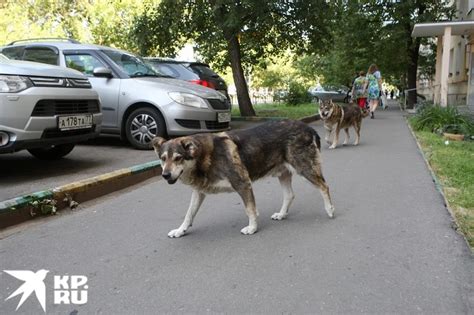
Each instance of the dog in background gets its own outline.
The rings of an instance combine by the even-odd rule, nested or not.
[[[333,103],[331,99],[327,100],[320,100],[319,105],[319,113],[322,120],[323,120],[326,131],[325,141],[330,145],[330,149],[336,148],[338,143],[340,130],[344,129],[346,136],[343,145],[347,145],[349,138],[349,128],[353,127],[356,134],[354,145],[358,145],[360,140],[360,132],[362,119],[368,116],[368,111],[350,103],[346,108]],[[334,137],[331,143],[331,135],[334,131]]]
[[[155,151],[162,163],[162,176],[169,184],[173,184],[179,179],[185,184],[190,185],[193,189],[190,205],[181,226],[169,232],[168,236],[172,238],[182,237],[191,225],[206,195],[224,192],[237,192],[242,198],[249,221],[248,225],[241,230],[242,234],[250,235],[257,231],[257,218],[258,214],[251,182],[266,176],[278,177],[283,191],[283,203],[279,212],[272,214],[271,219],[280,220],[287,218],[289,208],[294,198],[292,186],[292,173],[295,172],[305,178],[321,192],[324,202],[325,209],[329,217],[334,217],[334,207],[330,197],[329,188],[322,174],[320,159],[320,139],[316,131],[301,121],[284,120],[276,122],[270,122],[248,129],[225,132],[214,134],[206,133],[172,139],[167,141],[159,137],[154,138],[152,142]]]

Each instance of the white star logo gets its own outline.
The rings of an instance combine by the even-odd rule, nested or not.
[[[23,293],[23,294],[17,307],[16,310],[23,304],[30,295],[34,292],[45,313],[46,309],[45,300],[46,300],[44,279],[49,271],[42,269],[35,273],[31,271],[27,270],[3,270],[8,274],[24,282],[19,288],[8,297],[5,299],[8,300],[16,296]]]

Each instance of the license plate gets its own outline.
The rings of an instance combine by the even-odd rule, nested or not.
[[[69,116],[62,116],[58,117],[58,126],[61,131],[66,130],[80,129],[91,128],[92,126],[93,120],[93,116],[91,115],[73,115]]]
[[[224,112],[226,113],[218,113],[217,119],[219,123],[224,122],[230,122],[231,120],[231,114],[228,112]]]

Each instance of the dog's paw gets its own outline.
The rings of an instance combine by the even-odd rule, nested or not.
[[[273,220],[282,220],[286,218],[287,216],[287,214],[275,213],[271,216],[272,221]]]
[[[336,145],[332,144],[334,145],[329,146],[329,149],[335,149],[336,147]]]
[[[335,210],[334,206],[332,206],[328,209],[326,209],[326,211],[328,215],[330,218],[334,218],[334,214]]]
[[[249,235],[253,234],[257,231],[257,227],[255,226],[247,226],[242,229],[241,228],[241,233],[245,235]]]
[[[359,145],[359,144],[360,143],[356,142],[352,145],[356,146]]]
[[[180,228],[172,230],[168,233],[168,237],[173,238],[178,238],[184,235],[185,234],[185,230],[179,229]]]

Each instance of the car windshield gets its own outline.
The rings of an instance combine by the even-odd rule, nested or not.
[[[140,58],[131,54],[125,53],[121,51],[115,50],[102,50],[102,52],[108,56],[119,68],[125,72],[131,77],[167,77],[167,76],[159,72],[151,67],[147,64]]]

